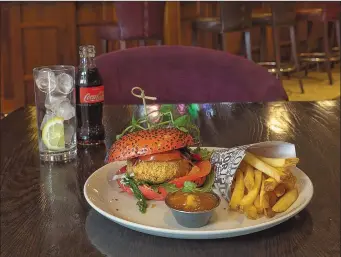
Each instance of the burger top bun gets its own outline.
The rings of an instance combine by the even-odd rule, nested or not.
[[[181,148],[187,146],[193,145],[194,141],[191,135],[180,130],[176,128],[161,128],[157,129],[143,130],[124,135],[121,139],[117,140],[111,147],[108,154],[107,162],[120,161],[147,155],[165,152]]]

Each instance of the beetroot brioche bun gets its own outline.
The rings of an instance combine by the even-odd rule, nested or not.
[[[114,143],[110,148],[107,160],[108,164],[110,162],[127,160],[143,156],[165,152],[174,150],[193,145],[194,143],[193,137],[189,134],[182,131],[176,128],[157,128],[159,129],[142,130],[135,132],[130,133],[125,135]]]

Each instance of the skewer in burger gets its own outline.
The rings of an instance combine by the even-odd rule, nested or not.
[[[193,151],[187,147],[193,146],[194,141],[191,135],[176,128],[159,128],[155,129],[142,130],[125,135],[114,143],[111,148],[107,158],[107,162],[123,161],[127,161],[127,165],[120,169],[117,173],[116,179],[121,189],[137,198],[139,207],[141,212],[145,212],[147,205],[145,200],[164,200],[168,193],[180,190],[193,192],[198,191],[202,192],[211,191],[214,179],[214,177],[207,153],[201,154],[199,150]]]

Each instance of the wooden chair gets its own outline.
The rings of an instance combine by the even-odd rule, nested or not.
[[[297,18],[300,22],[301,20],[308,21],[310,32],[312,27],[312,21],[323,23],[323,52],[311,52],[311,48],[308,44],[308,48],[306,52],[300,54],[300,58],[301,62],[308,63],[325,63],[329,81],[329,84],[332,85],[333,81],[331,67],[331,63],[335,62],[340,60],[340,13],[341,9],[339,1],[334,3],[330,2],[328,3],[323,3],[320,8],[303,8],[296,10],[297,14]],[[328,32],[329,24],[331,24],[335,29],[336,39],[337,43],[337,47],[333,47],[331,46],[330,39]],[[308,72],[306,68],[306,76]],[[332,47],[334,50],[334,52],[332,51]]]
[[[296,41],[296,34],[295,29],[296,21],[295,2],[271,2],[268,9],[263,11],[253,12],[252,17],[252,22],[254,26],[260,26],[262,38],[261,39],[261,57],[263,60],[258,64],[263,66],[267,68],[269,72],[275,74],[280,80],[283,73],[290,73],[295,71],[300,72],[300,66],[298,58],[297,48]],[[289,29],[290,33],[291,53],[294,63],[283,63],[281,60],[280,46],[279,29],[284,27]],[[272,33],[274,48],[275,61],[269,62],[264,60],[264,53],[267,49],[266,42],[266,27],[269,26],[272,28]],[[303,83],[301,77],[299,77],[299,85],[302,93],[304,93]]]
[[[102,39],[102,45],[104,53],[108,52],[108,41],[112,40],[116,40],[120,41],[120,49],[126,49],[126,40],[138,40],[140,46],[146,46],[146,40],[156,40],[157,45],[162,45],[164,36],[164,24],[165,2],[149,1],[140,2],[115,2],[115,7],[118,24],[114,26],[112,25],[99,27],[98,33],[100,38]]]
[[[218,39],[219,45],[218,49],[226,51],[226,47],[227,33],[231,32],[240,31],[244,33],[244,38],[246,57],[250,60],[252,60],[250,28],[252,27],[251,15],[252,11],[252,3],[239,2],[227,1],[220,1],[220,17],[211,17],[199,18],[195,19],[192,23],[192,45],[195,46],[197,45],[197,36],[198,30],[204,31],[211,32],[218,34]]]

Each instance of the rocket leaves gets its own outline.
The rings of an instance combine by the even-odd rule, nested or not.
[[[165,104],[160,107],[158,114],[160,118],[158,122],[151,122],[148,116],[152,113],[148,113],[137,120],[134,115],[131,120],[131,124],[126,128],[122,132],[122,133],[116,136],[116,140],[120,139],[125,134],[141,130],[145,130],[149,129],[165,127],[175,127],[183,132],[192,134],[196,141],[200,141],[200,133],[199,129],[193,121],[190,115],[185,114],[174,119],[173,113],[176,109],[174,105],[170,104]]]
[[[181,116],[174,120],[174,126],[179,127],[186,127],[187,124],[191,123],[191,120],[189,115],[185,114],[186,115]]]

